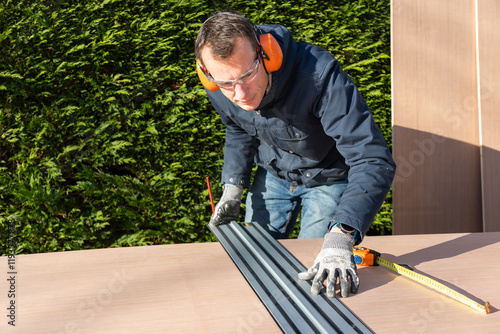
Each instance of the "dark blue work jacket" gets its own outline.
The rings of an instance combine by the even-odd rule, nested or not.
[[[338,61],[326,50],[308,43],[296,42],[285,27],[278,25],[259,26],[263,33],[271,32],[280,45],[284,55],[283,63],[280,69],[272,74],[272,83],[269,91],[264,97],[259,107],[253,111],[245,111],[226,98],[220,91],[207,91],[210,100],[226,126],[226,139],[222,182],[248,186],[253,162],[264,168],[274,175],[291,182],[295,181],[308,187],[329,184],[348,179],[348,184],[334,217],[335,221],[354,227],[364,235],[388,192],[395,172],[395,165],[383,136],[374,121],[368,106],[353,82],[342,69]]]

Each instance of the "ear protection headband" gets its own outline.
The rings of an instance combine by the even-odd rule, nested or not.
[[[279,70],[282,64],[283,58],[283,54],[281,48],[278,43],[274,36],[269,33],[265,34],[258,35],[258,42],[260,46],[260,50],[257,52],[260,52],[262,57],[265,69],[269,73],[275,72]],[[220,90],[218,86],[209,80],[208,76],[208,72],[199,59],[196,59],[196,67],[198,76],[201,82],[206,89],[210,91],[215,91]],[[257,37],[256,33],[255,35],[256,39]]]

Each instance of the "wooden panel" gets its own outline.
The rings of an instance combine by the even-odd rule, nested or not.
[[[108,249],[16,256],[16,327],[9,326],[7,316],[9,282],[5,278],[0,281],[1,301],[3,311],[0,333],[77,333],[82,334],[121,333],[281,333],[279,329],[240,273],[218,243],[207,243]],[[381,267],[364,267],[359,269],[361,284],[359,293],[341,300],[376,333],[494,333],[500,325],[500,313],[497,308],[500,304],[500,257],[490,255],[500,253],[500,232],[490,233],[366,237],[362,245],[379,251],[389,260],[410,265],[418,270],[458,289],[466,295],[479,301],[491,301],[493,313],[485,315]],[[321,247],[322,239],[283,240],[282,242],[305,266],[311,265]],[[7,268],[7,258],[0,258],[1,268]]]
[[[500,269],[494,264],[483,260],[500,249],[500,233],[474,233],[470,234],[437,234],[373,237],[365,238],[362,245],[380,252],[385,259],[398,263],[410,265],[418,272],[430,276],[481,303],[488,301],[494,306],[494,314],[483,315],[453,300],[381,267],[363,267],[359,270],[361,283],[361,293],[352,298],[345,299],[345,304],[349,307],[377,333],[480,333],[497,332],[500,324],[500,315],[498,311],[500,292],[497,285],[500,281]],[[481,267],[469,274],[470,270],[476,263]],[[490,277],[483,282],[476,275]]]
[[[500,93],[500,20],[500,3],[496,0],[478,0],[478,47],[480,91],[480,106],[482,149],[482,172],[484,231],[500,231]]]
[[[136,333],[228,333],[234,331],[244,331],[249,328],[261,333],[266,331],[277,333],[281,332],[232,262],[218,243],[209,243],[111,249],[18,256],[18,311],[16,328],[9,328],[4,315],[0,324],[0,333],[79,333],[83,334]],[[5,305],[5,287],[2,278],[2,305]],[[7,268],[6,261],[2,261],[2,268]]]
[[[397,0],[392,2],[392,35],[393,155],[398,168],[393,188],[394,194],[394,234],[457,232],[473,232],[482,230],[478,109],[476,63],[474,2],[462,0],[423,1]]]

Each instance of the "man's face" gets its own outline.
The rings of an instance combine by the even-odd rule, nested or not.
[[[204,65],[215,81],[228,81],[237,79],[251,70],[257,57],[257,50],[253,49],[252,44],[246,39],[242,38],[238,38],[235,43],[233,54],[229,58],[222,60],[216,60],[211,54],[211,49],[209,45],[203,48],[201,54]],[[244,79],[234,83],[233,88],[219,88],[226,97],[245,110],[253,110],[257,108],[262,100],[268,85],[268,76],[262,64],[262,60],[259,60],[257,71],[254,77],[249,76],[250,80]]]

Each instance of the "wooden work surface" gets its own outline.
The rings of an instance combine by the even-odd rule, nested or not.
[[[16,256],[16,327],[8,326],[8,281],[3,278],[0,287],[2,316],[0,323],[0,333],[93,333],[279,333],[280,330],[219,243],[204,243],[93,250]],[[496,309],[500,304],[500,232],[487,233],[418,235],[366,237],[363,246],[378,250],[386,259],[410,265],[473,298],[491,302],[493,313],[485,315],[381,267],[362,267],[359,271],[361,285],[359,294],[341,300],[376,333],[496,333],[500,324],[500,312]],[[322,239],[288,240],[281,241],[306,267],[311,264],[321,247]],[[2,256],[1,265],[8,280],[7,258]]]

